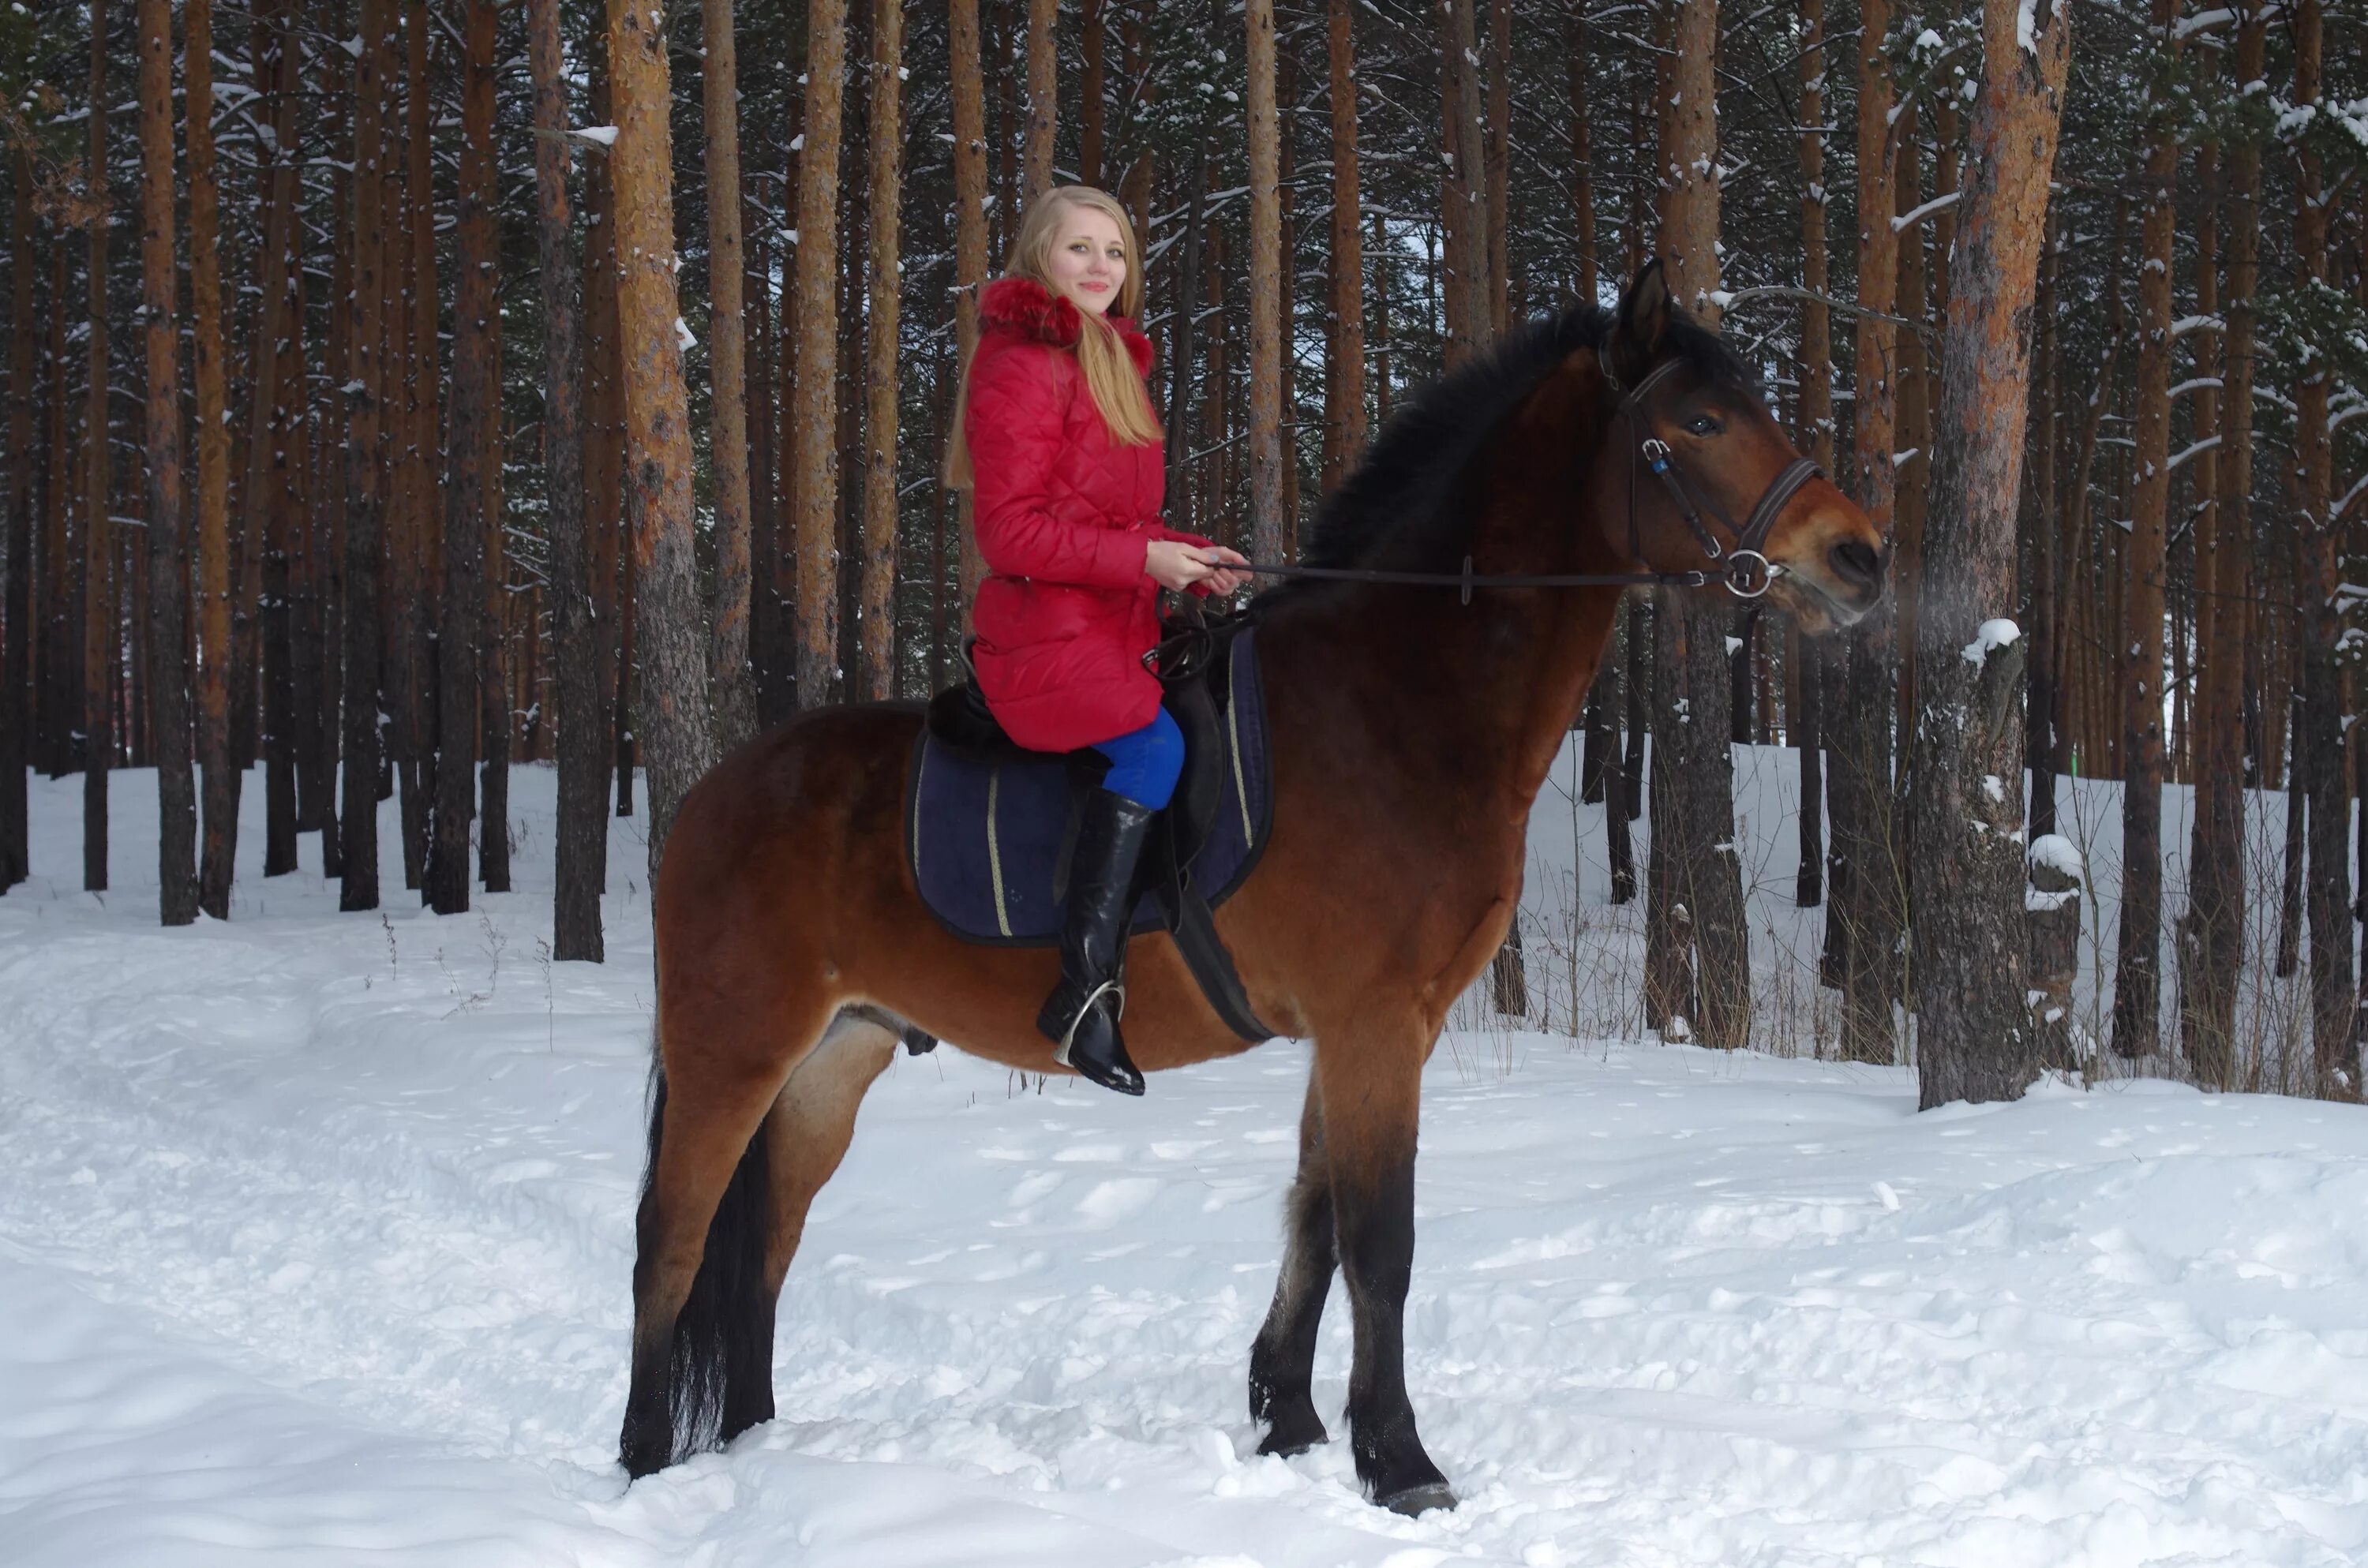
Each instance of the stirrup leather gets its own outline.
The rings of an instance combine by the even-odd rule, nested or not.
[[[1113,1024],[1122,1018],[1126,990],[1119,978],[1114,977],[1101,983],[1091,991],[1072,1016],[1056,1047],[1053,1058],[1056,1063],[1064,1067],[1072,1067],[1070,1051],[1076,1031],[1086,1017],[1108,993],[1115,993],[1116,1004]]]

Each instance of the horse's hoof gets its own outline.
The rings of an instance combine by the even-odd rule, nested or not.
[[[1260,1456],[1294,1457],[1328,1442],[1328,1433],[1323,1423],[1311,1410],[1303,1415],[1277,1417],[1257,1451]]]
[[[1458,1505],[1458,1499],[1450,1486],[1443,1482],[1414,1485],[1376,1500],[1383,1506],[1396,1514],[1411,1517],[1436,1509],[1454,1509]]]

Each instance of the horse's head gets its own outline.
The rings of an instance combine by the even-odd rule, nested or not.
[[[1881,602],[1887,562],[1885,541],[1868,516],[1797,453],[1776,423],[1753,381],[1713,336],[1673,305],[1658,260],[1646,265],[1624,293],[1598,358],[1619,402],[1595,463],[1593,494],[1609,544],[1653,572],[1705,571],[1744,597],[1768,591],[1814,633],[1853,623]]]

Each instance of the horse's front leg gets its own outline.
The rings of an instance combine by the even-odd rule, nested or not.
[[[1404,1314],[1414,1250],[1414,1183],[1421,1071],[1429,1047],[1413,1019],[1390,1019],[1317,1040],[1316,1064],[1338,1248],[1352,1310],[1354,1345],[1348,1408],[1356,1470],[1374,1501],[1409,1516],[1455,1505],[1456,1498],[1420,1441],[1404,1376]]]
[[[1318,1085],[1312,1074],[1301,1122],[1299,1165],[1287,1201],[1286,1246],[1270,1310],[1252,1347],[1249,1378],[1249,1404],[1253,1419],[1269,1425],[1258,1452],[1292,1456],[1326,1442],[1328,1435],[1311,1400],[1312,1366],[1324,1309],[1337,1262],[1333,1203]]]

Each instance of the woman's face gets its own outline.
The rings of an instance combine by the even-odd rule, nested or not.
[[[1070,300],[1079,310],[1099,317],[1119,297],[1128,273],[1127,257],[1118,224],[1105,213],[1082,204],[1069,203],[1047,259],[1047,269],[1057,293]]]

